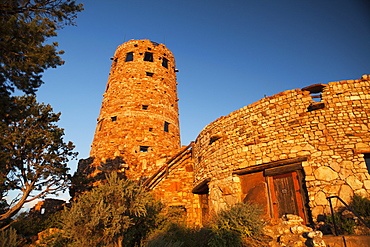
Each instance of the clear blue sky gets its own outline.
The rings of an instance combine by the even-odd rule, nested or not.
[[[194,0],[125,0],[96,0],[83,2],[86,8],[77,19],[77,27],[68,27],[61,31],[56,39],[59,43],[61,49],[66,52],[63,58],[66,62],[64,66],[46,71],[44,77],[45,83],[38,92],[38,100],[52,105],[56,112],[63,112],[59,125],[65,129],[65,140],[70,140],[74,142],[80,158],[88,157],[103,94],[108,77],[112,57],[117,46],[131,39],[148,39],[164,44],[174,53],[178,70],[178,87],[182,144],[186,145],[195,138],[204,127],[219,117],[230,113],[260,99],[286,90],[304,87],[313,84],[341,80],[361,78],[362,74],[370,74],[370,9],[368,0]],[[71,172],[75,172],[77,161],[70,162]]]

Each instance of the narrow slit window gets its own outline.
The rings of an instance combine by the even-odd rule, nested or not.
[[[364,155],[364,159],[369,173],[370,175],[370,153],[365,153]]]
[[[166,122],[164,122],[164,130],[165,132],[169,132],[169,127],[170,123]]]
[[[126,57],[125,62],[132,61],[133,61],[134,57],[134,56],[133,52],[130,52],[126,54]]]
[[[148,105],[142,105],[142,110],[147,110],[148,109]]]
[[[144,61],[154,62],[153,61],[153,53],[149,52],[145,52],[144,57]]]
[[[111,116],[111,120],[112,122],[117,121],[117,116],[113,116],[112,118]]]
[[[166,68],[168,68],[168,59],[167,58],[163,58],[162,61],[162,66]]]
[[[148,72],[146,72],[146,76],[153,77],[154,73]]]
[[[142,152],[148,152],[149,150],[149,146],[140,146],[140,147],[139,151]]]

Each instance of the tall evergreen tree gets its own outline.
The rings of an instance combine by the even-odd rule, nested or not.
[[[17,192],[18,194],[4,213],[0,214],[0,221],[6,220],[12,217],[21,209],[24,204],[47,195],[56,193],[67,188],[69,177],[67,163],[70,159],[76,157],[77,153],[73,152],[74,147],[71,142],[65,143],[63,139],[64,131],[55,124],[59,119],[60,113],[53,113],[51,106],[37,103],[35,96],[24,96],[20,97],[12,97],[12,111],[9,112],[9,119],[1,120],[0,123],[0,188],[5,194],[11,191]]]
[[[57,51],[58,43],[54,42],[50,44],[46,43],[47,39],[51,37],[57,36],[57,30],[62,28],[67,25],[74,25],[74,21],[78,12],[83,11],[82,4],[78,4],[73,0],[0,0],[0,97],[9,96],[16,88],[27,94],[33,94],[42,83],[42,73],[48,68],[54,68],[64,63],[60,56],[64,51]],[[6,103],[4,100],[0,103]]]

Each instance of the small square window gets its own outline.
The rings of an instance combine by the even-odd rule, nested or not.
[[[140,150],[138,151],[143,152],[148,152],[149,150],[149,146],[140,146]]]
[[[117,121],[117,116],[113,116],[112,118],[111,116],[111,121],[114,122],[112,121]]]
[[[168,59],[164,58],[162,60],[162,66],[166,68],[168,68]]]
[[[147,110],[148,109],[148,105],[142,105],[142,110]]]
[[[365,153],[364,155],[364,159],[369,173],[370,175],[370,153]]]
[[[146,72],[146,76],[153,77],[154,73],[148,72]]]
[[[166,122],[164,122],[164,130],[165,132],[169,132],[169,127],[170,123]]]
[[[153,53],[149,52],[145,52],[144,57],[144,61],[154,62],[153,61]]]
[[[132,61],[133,61],[134,57],[133,54],[134,56],[133,52],[130,52],[126,54],[126,57],[125,62]]]

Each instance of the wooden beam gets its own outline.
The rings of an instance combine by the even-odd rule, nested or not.
[[[240,175],[242,175],[255,172],[262,171],[266,169],[281,166],[296,163],[302,162],[307,160],[309,158],[305,157],[299,157],[297,158],[287,159],[263,164],[249,167],[241,169],[235,170],[234,170],[233,174]]]

